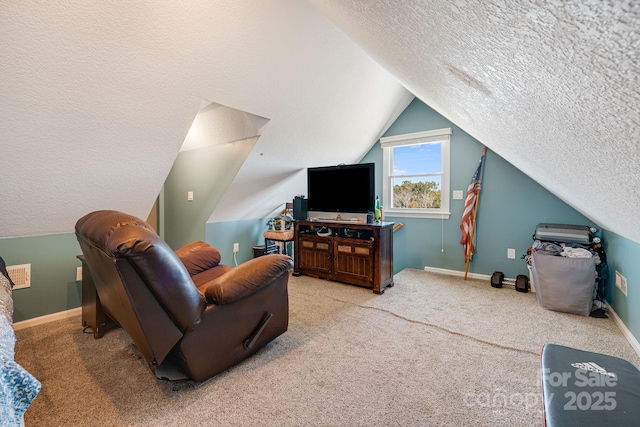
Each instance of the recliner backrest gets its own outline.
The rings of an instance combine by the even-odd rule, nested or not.
[[[93,245],[101,249],[109,256],[117,258],[122,257],[128,258],[145,283],[163,306],[171,315],[181,330],[192,329],[198,322],[205,305],[204,299],[193,283],[187,270],[175,253],[155,232],[151,226],[139,218],[116,211],[98,211],[89,214],[79,220],[76,227],[78,234]]]
[[[169,313],[181,330],[191,330],[197,325],[206,301],[197,289],[184,265],[170,247],[154,232],[141,227],[128,227],[116,229],[106,243],[106,252],[117,258],[124,257],[128,259],[156,298]]]
[[[205,300],[193,283],[185,267],[174,252],[144,220],[116,211],[96,211],[85,216],[76,222],[76,235],[96,283],[96,288],[106,310],[133,337],[148,363],[161,363],[169,350],[180,338],[183,331],[194,329],[197,325],[205,305]]]

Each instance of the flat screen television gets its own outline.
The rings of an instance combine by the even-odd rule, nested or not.
[[[373,210],[375,201],[375,163],[356,164],[307,168],[307,186],[308,210],[333,213],[366,213]]]

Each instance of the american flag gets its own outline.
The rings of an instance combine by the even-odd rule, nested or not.
[[[467,191],[460,227],[462,234],[460,244],[464,245],[464,258],[466,264],[470,262],[475,250],[475,223],[476,209],[481,189],[483,172],[486,153],[486,147],[484,147],[482,155],[477,168],[474,174]]]

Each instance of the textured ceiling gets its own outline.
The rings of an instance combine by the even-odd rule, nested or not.
[[[181,4],[149,1],[128,3],[96,1],[41,2],[29,0],[0,1],[0,163],[1,173],[0,238],[72,232],[75,220],[92,209],[117,208],[146,217],[203,102],[214,102],[265,120],[259,139],[209,221],[262,218],[297,193],[305,193],[303,173],[305,167],[358,161],[415,95],[599,225],[640,243],[639,152],[640,83],[638,79],[640,10],[637,1],[392,1],[348,0],[194,1]]]
[[[426,1],[312,0],[314,4],[355,40],[381,65],[396,77],[412,93],[600,226],[640,243],[640,199],[637,195],[640,181],[640,1],[492,1],[436,0]]]
[[[106,208],[122,210],[146,218],[203,102],[214,102],[269,121],[254,148],[216,211],[217,220],[264,218],[285,201],[304,191],[304,181],[291,177],[309,165],[358,161],[386,128],[414,97],[321,13],[306,2],[294,0],[247,1],[127,2],[72,0],[63,2],[11,0],[0,2],[0,143],[2,147],[0,193],[0,238],[73,232],[75,221],[89,211]]]
[[[268,120],[257,116],[212,102],[205,102],[194,119],[182,145],[179,151],[187,151],[215,145],[230,143],[236,141],[259,136],[268,122]]]

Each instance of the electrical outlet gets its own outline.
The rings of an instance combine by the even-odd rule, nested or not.
[[[76,281],[82,281],[82,267],[77,267],[76,274]]]
[[[516,257],[516,252],[514,248],[508,248],[507,251],[507,258],[510,259],[515,259]]]
[[[627,279],[623,276],[617,271],[615,271],[615,284],[618,289],[626,296],[627,296],[627,289],[628,291],[627,284]]]
[[[233,252],[235,253],[239,252],[239,243],[234,243],[233,246]]]

